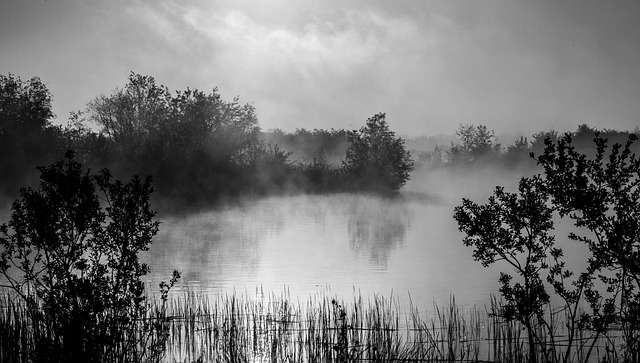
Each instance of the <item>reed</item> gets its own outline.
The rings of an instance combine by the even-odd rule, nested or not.
[[[313,295],[303,302],[291,299],[286,292],[281,294],[267,294],[258,289],[255,295],[233,293],[210,297],[192,292],[172,298],[169,305],[171,318],[170,337],[167,342],[167,355],[170,361],[183,362],[462,362],[562,362],[566,355],[568,339],[559,319],[556,323],[555,335],[543,335],[547,330],[540,330],[539,336],[543,337],[536,348],[537,356],[531,358],[525,329],[519,323],[502,319],[493,313],[499,304],[494,298],[489,308],[472,307],[465,309],[452,298],[447,306],[434,305],[430,311],[422,311],[409,300],[408,306],[400,305],[397,299],[376,295],[367,299],[356,293],[348,302],[326,294]],[[579,344],[570,351],[568,362],[598,361],[617,362],[616,352],[620,350],[612,337],[595,339],[589,332],[579,331],[579,336],[572,338]],[[594,345],[596,352],[589,357],[585,352]]]
[[[566,322],[556,321],[557,328],[538,342],[536,358],[530,357],[526,330],[518,323],[505,321],[491,312],[499,304],[494,298],[490,307],[462,308],[452,296],[447,306],[434,305],[423,311],[408,299],[408,304],[402,306],[396,298],[376,295],[365,299],[357,293],[347,302],[327,293],[309,297],[306,301],[291,298],[287,291],[277,294],[258,290],[253,294],[233,292],[214,296],[191,292],[171,296],[165,303],[151,306],[135,333],[144,337],[150,326],[166,334],[154,337],[163,344],[137,339],[138,361],[191,362],[528,362],[561,362],[566,355],[568,340],[562,327]],[[47,336],[24,308],[5,295],[0,302],[0,362],[38,362],[42,356],[38,351]],[[589,332],[581,331],[573,340],[579,343],[570,351],[568,362],[599,361],[620,362],[620,348],[612,334],[595,339]],[[164,350],[149,352],[151,345]],[[594,352],[587,357],[589,348]]]

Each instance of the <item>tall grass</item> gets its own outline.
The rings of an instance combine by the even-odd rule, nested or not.
[[[167,333],[162,339],[165,351],[147,355],[150,343],[137,339],[140,361],[191,362],[528,362],[560,362],[565,359],[568,343],[562,321],[557,319],[553,336],[547,335],[537,343],[535,359],[529,356],[527,333],[520,324],[503,320],[491,313],[497,303],[494,298],[489,308],[462,308],[452,297],[448,306],[416,307],[409,298],[407,305],[401,305],[396,298],[377,295],[366,299],[356,293],[350,301],[343,301],[326,293],[312,296],[305,301],[290,298],[287,292],[275,294],[258,290],[251,296],[247,293],[235,293],[213,296],[191,292],[173,296],[163,305],[151,308],[136,333],[142,337],[150,326]],[[43,346],[37,341],[45,336],[24,309],[5,296],[1,302],[0,319],[0,362],[25,362],[38,361],[35,350]],[[616,362],[621,348],[611,334],[595,337],[587,331],[579,331],[567,360],[571,362],[599,361]]]
[[[69,315],[69,321],[62,322],[53,320],[43,309],[36,310],[32,307],[27,307],[23,299],[10,294],[0,295],[0,362],[159,362],[163,361],[169,330],[166,305],[161,303],[148,304],[143,316],[137,316],[133,322],[125,326],[110,324],[112,316],[100,315],[90,319],[75,315]]]
[[[493,299],[490,307],[462,309],[453,297],[446,307],[434,305],[431,309],[422,311],[409,301],[407,305],[400,305],[397,299],[375,295],[367,300],[357,294],[348,302],[326,295],[311,296],[305,301],[293,300],[286,294],[266,294],[259,289],[254,296],[234,293],[212,297],[191,293],[172,298],[168,308],[172,317],[166,355],[170,361],[191,362],[470,362],[526,362],[535,361],[529,355],[526,332],[520,324],[503,320],[492,313],[499,303]],[[595,350],[588,361],[619,361],[614,354],[620,348],[610,336],[596,338],[588,331],[581,331],[566,361],[573,362],[584,362],[587,350],[593,346]],[[537,348],[536,362],[562,362],[567,352],[567,338],[561,322],[557,320],[556,336],[546,336]]]

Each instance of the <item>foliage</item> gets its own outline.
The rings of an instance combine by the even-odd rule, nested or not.
[[[449,160],[453,163],[470,163],[498,155],[500,151],[500,145],[497,143],[494,131],[489,129],[484,125],[460,124],[456,134],[463,144],[452,145],[449,152]]]
[[[59,129],[50,125],[49,120],[54,116],[51,109],[52,96],[44,83],[37,76],[25,81],[11,74],[5,75],[0,75],[0,171],[0,192],[7,194],[13,194],[29,179],[32,169],[39,163],[50,162],[51,155],[60,156]]]
[[[522,164],[526,161],[530,164],[534,163],[529,156],[531,152],[531,145],[527,137],[521,137],[516,140],[512,145],[508,145],[505,150],[501,157],[503,160],[505,165],[512,167]]]
[[[147,316],[148,307],[142,278],[150,269],[139,260],[139,252],[147,250],[158,229],[159,222],[154,220],[155,212],[150,209],[149,197],[153,190],[148,177],[145,181],[135,176],[128,184],[113,180],[108,170],[103,170],[97,175],[89,175],[69,152],[64,159],[49,166],[39,168],[41,181],[38,189],[22,188],[18,199],[13,203],[10,221],[0,227],[0,272],[6,279],[7,287],[24,301],[34,328],[41,339],[36,348],[36,361],[140,361],[162,351],[163,343],[160,333],[150,321],[145,336],[140,336],[136,325]],[[139,349],[139,344],[150,349],[142,354]],[[176,270],[171,286],[180,276]],[[163,294],[169,291],[166,285]]]
[[[590,288],[587,292],[587,299],[593,311],[593,315],[584,317],[584,323],[595,330],[604,331],[615,323],[620,325],[626,344],[626,359],[634,362],[640,358],[640,159],[630,149],[638,137],[632,133],[624,145],[615,142],[606,156],[607,140],[595,134],[596,153],[592,158],[576,150],[571,135],[567,134],[555,143],[547,139],[545,152],[536,159],[544,169],[544,176],[555,207],[563,217],[572,219],[580,234],[572,233],[569,238],[585,243],[591,252],[588,262],[588,271],[594,274],[606,288],[606,293]],[[587,229],[590,233],[583,233]]]
[[[126,158],[158,159],[166,161],[175,155],[190,157],[208,151],[222,161],[229,163],[235,158],[242,158],[243,154],[257,139],[258,126],[254,108],[250,105],[240,105],[237,98],[230,102],[223,101],[215,88],[210,94],[190,89],[176,92],[175,96],[164,86],[158,86],[153,77],[131,73],[127,85],[122,89],[117,89],[109,96],[102,95],[89,102],[87,113],[89,119],[101,126],[101,132],[114,142],[122,156]]]
[[[548,287],[562,300],[567,323],[568,341],[563,361],[568,360],[577,335],[588,329],[595,336],[587,354],[588,358],[599,335],[606,335],[614,323],[620,327],[625,345],[622,360],[637,361],[639,356],[640,308],[640,242],[637,238],[640,234],[640,161],[630,149],[637,136],[631,135],[625,145],[614,144],[606,159],[607,141],[596,136],[596,154],[592,157],[575,150],[570,133],[555,141],[547,137],[544,153],[535,159],[544,169],[544,174],[521,179],[518,193],[507,193],[499,186],[486,204],[482,206],[464,198],[462,205],[455,208],[455,217],[461,231],[465,233],[464,244],[474,248],[474,258],[485,266],[505,260],[516,272],[523,283],[512,284],[512,276],[501,272],[501,293],[507,304],[500,306],[498,314],[508,320],[517,320],[526,326],[531,357],[535,357],[535,347],[545,345],[539,337],[540,327],[553,337],[553,309],[549,318],[545,318],[546,306],[549,302]],[[587,244],[591,253],[586,269],[577,276],[564,265],[563,251],[555,246],[552,234],[554,212],[560,217],[572,219],[580,234],[572,232],[568,238]],[[578,307],[582,301],[588,303],[592,311],[580,313]],[[597,282],[606,287],[605,292],[598,288]]]
[[[322,154],[324,159],[328,162],[338,164],[343,161],[348,146],[347,131],[331,129],[330,130],[318,129],[309,130],[302,128],[298,128],[292,133],[288,133],[278,129],[269,130],[265,132],[261,132],[261,137],[267,144],[278,145],[285,150],[292,152],[291,156],[292,160],[300,162],[308,162]]]
[[[53,115],[51,108],[51,101],[52,97],[47,88],[38,77],[34,77],[27,81],[23,81],[18,77],[11,75],[0,75],[0,136],[4,138],[11,136],[32,134],[40,131],[46,126],[47,122]]]
[[[526,328],[529,341],[530,357],[535,357],[536,327],[539,321],[543,321],[545,307],[549,302],[549,296],[544,286],[544,281],[540,274],[548,268],[547,258],[550,251],[559,251],[554,245],[554,237],[549,233],[553,229],[552,210],[547,205],[547,194],[540,188],[538,179],[522,178],[519,184],[518,194],[506,192],[498,186],[486,205],[479,205],[467,199],[463,199],[463,204],[455,208],[454,218],[458,221],[460,230],[465,233],[463,244],[474,248],[473,257],[485,267],[499,261],[505,261],[516,273],[522,282],[512,282],[513,276],[504,272],[500,273],[500,292],[507,303],[500,306],[497,314],[505,319],[518,321]],[[553,252],[558,256],[562,252]]]
[[[77,146],[91,150],[84,141],[97,142],[93,149],[94,163],[108,165],[118,174],[128,175],[133,173],[153,175],[161,198],[168,199],[168,204],[174,206],[181,203],[194,206],[213,201],[221,194],[250,188],[246,174],[248,165],[254,164],[255,150],[260,147],[258,137],[259,127],[254,107],[250,104],[240,105],[238,98],[225,102],[215,88],[210,93],[189,89],[172,93],[167,87],[158,85],[153,77],[131,73],[128,82],[123,89],[116,89],[109,95],[102,95],[89,102],[87,110],[80,114],[81,122],[97,124],[101,129],[98,135],[85,134]],[[105,139],[106,152],[98,153]],[[100,158],[102,154],[110,155],[110,158]]]
[[[346,157],[343,166],[347,174],[362,188],[384,189],[394,191],[400,189],[409,178],[409,174],[415,168],[409,152],[404,149],[404,139],[395,136],[394,132],[390,130],[384,113],[379,113],[368,119],[365,126],[359,130],[355,130],[348,133],[348,140],[350,144],[346,152]]]

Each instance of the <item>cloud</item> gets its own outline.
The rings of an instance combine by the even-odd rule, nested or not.
[[[307,127],[359,127],[368,117],[400,99],[408,99],[412,89],[430,74],[435,74],[441,66],[437,57],[428,57],[438,45],[438,39],[414,20],[406,17],[389,18],[375,11],[349,11],[334,19],[317,19],[298,28],[282,26],[267,26],[257,22],[241,11],[232,9],[223,10],[190,7],[153,7],[148,9],[138,8],[134,11],[145,14],[138,19],[155,32],[172,51],[172,63],[179,65],[182,57],[190,57],[188,69],[201,84],[205,80],[256,104],[264,128],[281,127],[288,129],[301,126],[299,121],[304,119]],[[444,26],[435,20],[433,26]]]
[[[1,67],[24,77],[41,76],[54,93],[54,109],[63,124],[68,111],[77,109],[93,97],[123,85],[130,70],[153,76],[171,89],[197,88],[205,91],[217,86],[225,99],[239,95],[242,102],[254,102],[263,128],[359,128],[373,113],[386,112],[393,130],[407,134],[453,133],[459,123],[483,123],[499,132],[532,132],[553,127],[572,131],[577,123],[632,129],[640,114],[640,105],[635,99],[640,90],[640,73],[636,65],[640,60],[640,28],[632,17],[633,9],[590,4],[575,10],[576,3],[487,1],[477,2],[433,1],[428,2],[365,0],[342,1],[274,0],[257,2],[248,0],[190,1],[102,1],[61,0],[54,2],[17,2],[0,12]]]

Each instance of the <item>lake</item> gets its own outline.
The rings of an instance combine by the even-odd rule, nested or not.
[[[406,302],[410,294],[413,304],[430,308],[434,302],[444,306],[453,294],[459,304],[481,306],[488,303],[490,294],[498,292],[498,277],[500,270],[510,271],[500,264],[485,268],[472,259],[472,249],[462,244],[463,234],[458,231],[452,212],[463,196],[483,203],[497,184],[514,189],[519,175],[499,175],[488,171],[468,177],[450,174],[428,174],[410,182],[400,196],[394,198],[353,194],[279,196],[243,200],[223,205],[209,211],[178,217],[161,217],[160,231],[145,258],[152,270],[148,280],[155,291],[158,281],[169,279],[174,268],[182,272],[182,279],[176,290],[202,291],[207,294],[229,293],[235,291],[253,293],[258,288],[278,294],[288,289],[290,296],[305,301],[309,296],[328,292],[341,298],[350,299],[356,293],[371,297],[375,294],[396,297]],[[569,258],[568,266],[584,265],[587,254],[586,247],[562,238],[566,228],[560,223],[557,239]]]
[[[483,304],[489,301],[489,294],[497,292],[497,277],[499,269],[483,267],[472,259],[472,250],[462,244],[462,234],[458,232],[450,201],[410,191],[394,198],[351,194],[284,196],[248,200],[187,216],[163,218],[159,233],[145,258],[152,269],[150,280],[154,288],[160,280],[168,279],[174,267],[183,273],[179,289],[188,289],[213,294],[232,291],[253,292],[259,286],[265,291],[280,293],[287,289],[290,295],[305,300],[310,295],[328,292],[348,300],[357,291],[364,296],[378,294],[406,299],[410,295],[416,305],[446,304],[452,294],[457,301],[466,304]]]

